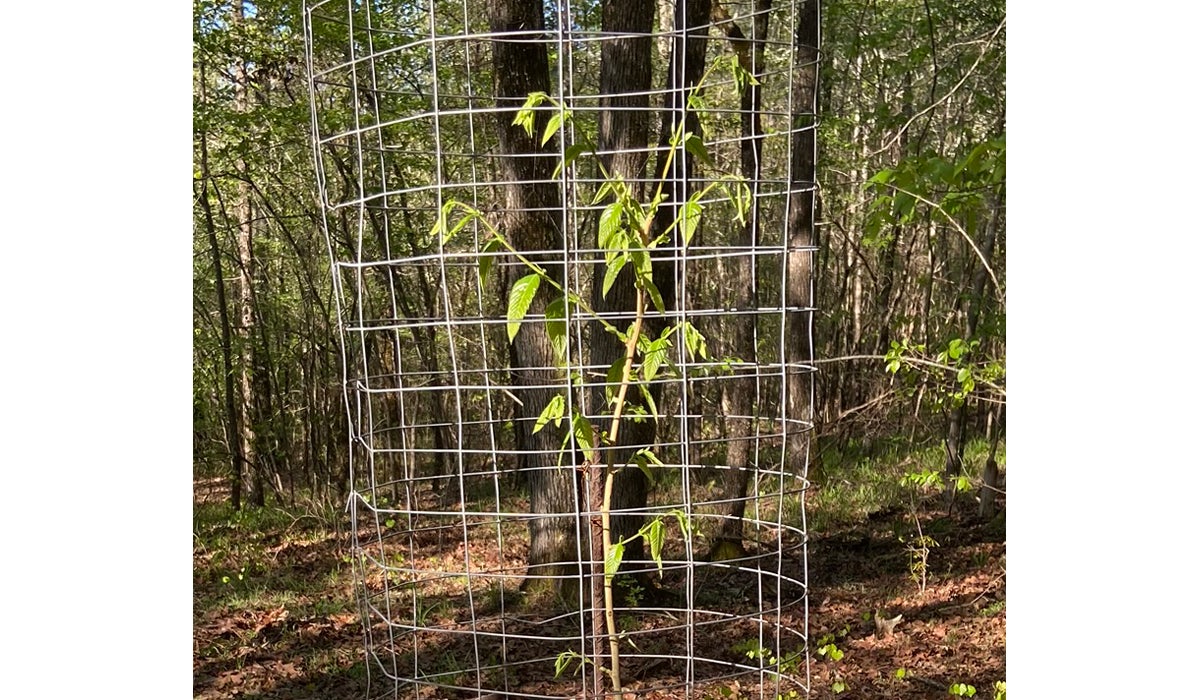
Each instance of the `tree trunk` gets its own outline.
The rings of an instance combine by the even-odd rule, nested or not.
[[[989,454],[984,468],[979,507],[979,515],[982,519],[990,520],[994,517],[996,512],[995,506],[996,494],[1001,493],[999,468],[995,458],[1002,429],[1001,425],[1003,421],[1004,407],[1000,406],[988,412],[989,423],[987,428],[989,443]]]
[[[784,320],[786,380],[785,468],[792,473],[802,475],[811,432],[800,422],[812,420],[812,375],[810,369],[812,359],[812,316],[813,246],[817,245],[814,227],[817,93],[819,24],[820,16],[818,0],[805,0],[799,5],[795,37],[795,79],[792,99],[793,109],[790,187],[787,221],[788,246],[785,279],[786,314]]]
[[[751,212],[744,227],[737,231],[731,244],[745,253],[734,259],[730,267],[732,278],[728,286],[732,291],[731,305],[734,311],[730,316],[725,331],[726,353],[753,365],[757,357],[754,336],[756,315],[751,312],[758,306],[752,251],[758,240],[758,197],[762,150],[761,84],[747,84],[740,98],[741,138],[741,174],[748,182],[754,198]],[[757,466],[757,454],[751,441],[756,418],[753,414],[758,404],[755,377],[747,376],[723,380],[721,401],[726,427],[726,469],[723,473],[723,498],[729,501],[718,536],[708,556],[715,561],[744,556],[743,525],[750,474]],[[763,42],[767,35],[771,0],[755,0],[751,37],[747,39],[742,29],[731,20],[719,2],[714,3],[714,19],[726,20],[720,26],[731,42],[743,69],[760,81],[764,67]]]
[[[237,246],[239,277],[238,289],[239,321],[237,332],[241,357],[240,368],[240,400],[243,411],[240,435],[241,451],[249,480],[249,500],[253,505],[261,507],[265,505],[264,481],[258,458],[254,424],[256,400],[253,375],[255,342],[254,335],[255,320],[252,191],[249,180],[248,165],[244,158],[239,157],[235,166],[239,175],[235,212],[238,225]],[[248,72],[246,60],[238,60],[234,82],[234,107],[238,112],[248,111]],[[234,22],[245,22],[243,0],[234,0]]]
[[[983,294],[990,278],[988,272],[997,234],[1000,207],[993,201],[992,211],[985,227],[980,247],[980,260],[973,281],[969,300],[965,331],[962,340],[968,343],[975,335],[978,321],[983,303]],[[947,511],[952,510],[957,492],[956,478],[962,473],[966,434],[967,410],[967,402],[965,398],[959,405],[951,408],[947,429],[945,475],[946,486],[945,499]]]
[[[229,478],[231,506],[235,511],[241,509],[243,478],[245,459],[242,449],[241,432],[241,418],[238,402],[235,397],[235,385],[232,355],[232,339],[233,335],[224,283],[223,267],[208,187],[210,175],[208,159],[207,134],[203,132],[200,137],[201,203],[212,258],[221,338],[222,371],[224,390],[224,420],[226,427],[227,444],[231,458]]]
[[[620,178],[635,188],[635,196],[645,193],[645,185],[636,181],[645,177],[648,157],[649,131],[648,107],[651,82],[651,60],[654,5],[644,0],[611,0],[603,4],[602,31],[621,36],[603,43],[601,50],[600,81],[601,107],[597,143],[604,167],[611,176]],[[649,486],[645,476],[638,468],[623,468],[637,448],[653,446],[657,425],[652,421],[637,423],[624,421],[618,436],[619,450],[611,461],[618,470],[614,480],[612,509],[644,507]],[[611,322],[619,328],[626,328],[636,315],[636,291],[630,266],[621,272],[606,297],[601,294],[606,269],[602,263],[593,268],[592,297],[593,308],[598,312],[624,314]],[[625,354],[625,344],[594,324],[590,336],[591,354],[590,365],[603,372]],[[613,541],[631,536],[639,530],[644,519],[640,516],[612,515]],[[591,411],[605,428],[610,423],[614,407],[608,405],[605,391],[596,389],[590,399]],[[626,565],[644,558],[642,542],[639,538],[626,544],[623,561]],[[645,406],[638,392],[629,392],[627,404]]]
[[[502,156],[499,166],[504,201],[500,225],[513,246],[546,269],[551,278],[561,282],[565,277],[561,262],[551,253],[562,247],[562,234],[551,212],[562,210],[559,194],[551,179],[556,163],[557,146],[552,142],[539,151],[538,144],[549,115],[538,113],[533,139],[511,121],[532,91],[550,92],[547,46],[530,36],[544,30],[543,3],[538,0],[496,0],[488,6],[491,31],[518,34],[511,39],[497,39],[492,42],[499,145]],[[514,432],[519,453],[518,466],[527,477],[530,493],[530,545],[524,590],[533,593],[553,592],[567,605],[577,604],[581,571],[577,519],[580,491],[570,454],[562,467],[557,466],[563,433],[550,426],[534,434],[534,422],[557,392],[545,386],[563,382],[547,332],[525,323],[510,344],[510,367],[519,401],[514,413]],[[551,295],[544,283],[527,311],[530,316],[542,315]],[[517,263],[507,267],[507,287],[529,271]]]

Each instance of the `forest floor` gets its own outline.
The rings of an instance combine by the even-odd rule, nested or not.
[[[990,522],[944,514],[931,502],[918,513],[924,534],[937,541],[927,551],[924,585],[920,580],[920,560],[900,538],[913,533],[913,512],[894,508],[814,535],[808,550],[810,661],[810,698],[946,698],[953,683],[971,684],[978,698],[994,698],[996,682],[1005,680],[1006,619],[1005,534],[1003,514]],[[368,677],[346,533],[330,527],[337,514],[299,514],[271,508],[234,515],[223,503],[227,497],[215,480],[195,483],[193,689],[196,700],[360,700],[391,695],[391,683]],[[713,698],[759,698],[758,690],[733,684],[710,693]],[[890,636],[876,636],[875,610],[887,617],[904,615]],[[670,698],[672,693],[653,692],[641,697]]]

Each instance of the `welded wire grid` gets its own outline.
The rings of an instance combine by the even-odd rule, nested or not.
[[[487,250],[487,229],[474,221],[448,242],[430,232],[443,204],[462,201],[498,223],[506,213],[496,123],[511,119],[517,107],[496,105],[494,74],[491,53],[494,39],[546,44],[552,96],[574,116],[556,142],[562,158],[576,135],[596,128],[602,97],[597,91],[601,33],[596,2],[545,3],[546,30],[491,34],[486,3],[468,1],[394,3],[330,0],[306,5],[306,30],[316,165],[342,337],[350,443],[352,548],[360,597],[372,697],[436,698],[469,697],[552,698],[586,696],[593,687],[592,647],[590,612],[599,609],[586,579],[569,588],[575,600],[530,606],[520,589],[527,572],[529,503],[514,437],[521,392],[510,371],[504,269],[522,265],[504,250]],[[789,355],[786,328],[799,322],[811,334],[811,308],[788,307],[785,291],[791,198],[815,186],[790,177],[794,131],[815,126],[815,104],[792,104],[797,70],[795,39],[798,3],[775,2],[755,71],[763,91],[761,163],[753,190],[757,240],[736,246],[729,231],[703,221],[693,245],[663,248],[677,268],[676,306],[666,322],[687,321],[705,335],[714,350],[708,359],[690,356],[679,341],[671,350],[678,373],[662,375],[655,453],[660,459],[645,507],[626,511],[648,517],[679,511],[691,532],[669,516],[662,570],[650,559],[624,562],[628,572],[648,572],[656,590],[622,589],[615,608],[623,632],[621,663],[627,689],[649,697],[712,697],[735,688],[741,698],[809,692],[805,499],[809,414],[788,406],[787,391],[813,368]],[[551,211],[563,236],[561,248],[524,253],[560,264],[567,284],[586,299],[604,254],[595,241],[600,178],[592,168],[568,167],[553,176],[562,203]],[[577,311],[567,316],[566,367],[544,367],[571,413],[588,414],[579,390],[603,389],[607,367],[590,362],[595,319]],[[731,73],[715,71],[704,86],[703,138],[712,160],[735,169],[742,144],[738,96]],[[720,487],[730,469],[752,469],[744,502],[745,556],[709,561],[705,552],[729,504],[740,497]],[[723,381],[752,392],[749,466],[726,465],[728,414],[720,399]],[[753,317],[753,360],[721,354],[721,335],[735,315]],[[659,4],[654,55],[656,76],[665,74],[676,29],[668,2]],[[587,530],[589,508],[577,492],[569,510],[556,515],[576,522],[577,557],[593,562]],[[658,76],[649,99],[651,179],[666,96]],[[708,63],[733,55],[725,30],[716,21],[689,34],[707,35]],[[741,28],[754,25],[754,4],[729,2],[724,9]],[[732,284],[751,287],[753,305],[731,308]],[[695,190],[721,175],[716,168],[696,167],[691,184]],[[619,328],[631,322],[631,310],[601,313]],[[729,209],[725,196],[714,190],[705,211]],[[546,316],[532,313],[523,332],[541,332]],[[480,279],[480,261],[494,258],[491,280]],[[748,260],[750,275],[734,279],[729,270]]]

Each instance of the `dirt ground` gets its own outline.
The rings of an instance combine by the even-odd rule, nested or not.
[[[1005,534],[1003,516],[987,523],[928,510],[920,515],[924,533],[938,542],[928,550],[923,591],[913,554],[899,536],[912,531],[912,513],[899,510],[879,513],[854,526],[815,535],[808,549],[810,661],[810,698],[946,698],[951,684],[971,684],[978,698],[993,699],[995,682],[1005,680]],[[377,676],[369,681],[363,657],[363,628],[357,613],[345,534],[330,533],[313,519],[300,518],[277,531],[261,533],[255,552],[266,562],[255,577],[259,588],[232,595],[229,558],[221,559],[197,537],[194,552],[194,697],[199,700],[253,699],[266,700],[342,700],[393,697],[391,683]],[[756,688],[734,685],[699,693],[700,697],[760,698]],[[876,634],[875,611],[887,618],[903,615],[890,636]],[[671,693],[647,692],[630,697],[667,698]],[[198,499],[220,496],[198,485]]]

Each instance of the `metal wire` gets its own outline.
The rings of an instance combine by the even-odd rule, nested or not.
[[[787,345],[797,323],[811,348],[812,309],[788,291],[788,260],[816,249],[793,243],[793,200],[816,189],[793,172],[797,132],[816,129],[815,102],[794,104],[800,68],[796,36],[802,2],[723,2],[729,16],[681,30],[667,14],[652,33],[603,31],[595,0],[536,3],[545,12],[546,28],[492,32],[487,1],[459,0],[406,1],[306,0],[305,29],[315,164],[340,334],[348,421],[351,540],[372,698],[591,698],[596,674],[591,621],[604,604],[592,599],[590,581],[603,555],[592,551],[588,523],[596,514],[578,489],[556,508],[532,511],[526,480],[576,469],[570,434],[565,452],[547,454],[520,448],[515,436],[537,418],[541,407],[524,405],[533,390],[546,389],[564,397],[564,414],[600,424],[612,417],[588,398],[614,388],[607,363],[595,359],[601,321],[622,329],[636,317],[633,309],[568,310],[563,318],[537,308],[524,317],[522,333],[538,332],[557,318],[566,326],[561,364],[511,365],[505,281],[529,271],[506,250],[488,248],[488,227],[474,219],[453,240],[430,233],[448,202],[470,205],[493,227],[512,217],[543,213],[557,230],[562,246],[521,250],[586,300],[607,258],[594,233],[607,202],[594,197],[606,179],[592,167],[561,167],[551,179],[514,180],[501,174],[503,163],[525,158],[567,159],[569,145],[592,141],[612,97],[598,90],[602,44],[648,36],[655,86],[619,94],[646,98],[621,110],[645,115],[647,143],[595,151],[598,159],[638,152],[647,172],[624,180],[645,191],[659,183],[658,163],[673,149],[693,193],[735,171],[747,143],[737,83],[729,72],[714,71],[704,84],[700,135],[713,166],[655,136],[690,86],[667,88],[668,62],[687,75],[688,42],[707,36],[705,65],[735,56],[727,22],[735,22],[758,47],[751,70],[762,92],[748,243],[709,221],[730,202],[718,189],[698,202],[705,212],[693,244],[669,241],[655,251],[654,263],[675,269],[672,306],[644,314],[659,325],[690,324],[717,350],[705,358],[671,345],[673,370],[644,383],[661,398],[652,450],[660,459],[644,505],[613,507],[612,514],[647,522],[660,517],[672,531],[658,561],[648,555],[624,559],[615,613],[620,623],[624,690],[646,697],[708,697],[735,686],[742,698],[810,691],[805,500],[814,362]],[[545,48],[552,105],[538,109],[572,118],[542,152],[506,154],[498,143],[497,126],[512,120],[519,107],[496,98],[495,74],[524,67],[493,65],[490,48],[498,41]],[[558,523],[576,550],[574,571],[546,573],[528,566],[531,522]],[[710,548],[734,506],[740,506],[743,552],[712,558]],[[552,187],[559,201],[514,208],[505,191]],[[723,334],[732,318],[744,319],[752,334],[746,358]],[[532,600],[521,585],[547,581],[570,593],[558,601]],[[731,410],[720,397],[731,391],[753,392],[749,409]],[[596,446],[599,461],[628,459],[629,446]],[[659,12],[687,16],[687,0],[657,3]],[[746,444],[748,463],[728,464],[729,448]],[[721,484],[743,474],[746,494],[728,493]],[[789,401],[799,386],[808,393],[806,410]],[[479,273],[482,259],[494,262],[488,281]],[[748,30],[762,20],[766,37]]]

